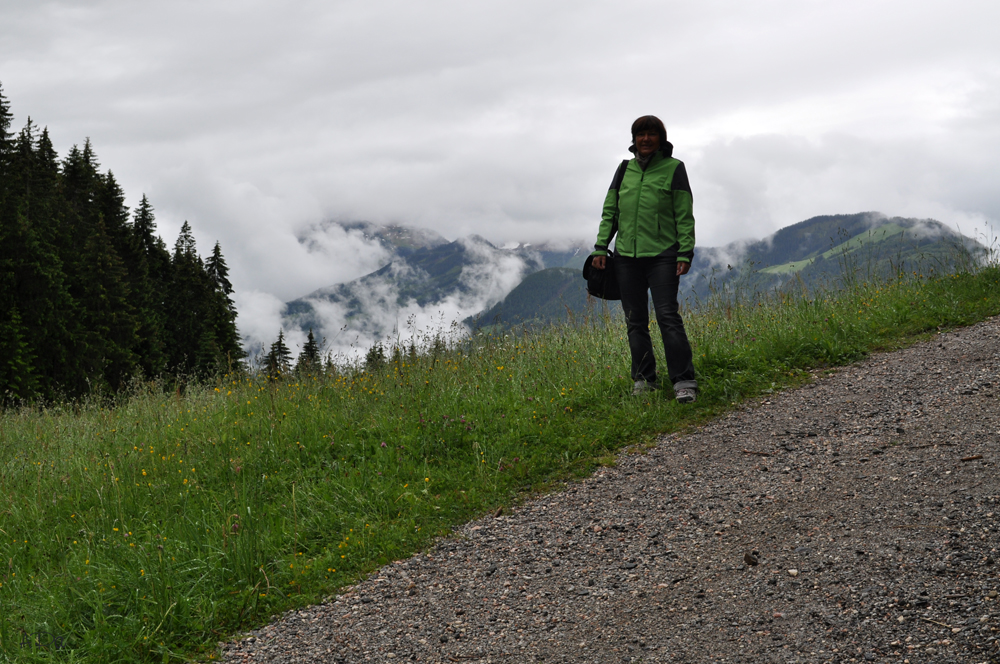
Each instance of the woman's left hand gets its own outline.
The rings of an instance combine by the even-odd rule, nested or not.
[[[677,273],[676,271],[677,276],[681,276],[689,272],[690,267],[690,263],[686,262],[678,261],[677,264]]]

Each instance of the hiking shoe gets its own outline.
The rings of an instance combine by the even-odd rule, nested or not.
[[[640,379],[635,381],[632,393],[635,396],[639,396],[649,392],[652,392],[660,388],[658,382],[649,382]]]
[[[692,388],[680,388],[675,391],[675,396],[677,401],[684,404],[696,402],[696,390]]]

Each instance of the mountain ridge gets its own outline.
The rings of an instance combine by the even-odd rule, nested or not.
[[[433,231],[396,225],[380,226],[366,222],[337,222],[344,228],[377,240],[390,254],[387,264],[355,280],[322,288],[285,304],[283,319],[287,326],[305,330],[347,329],[376,339],[399,331],[401,319],[409,325],[425,310],[436,307],[473,329],[497,325],[505,327],[553,322],[587,310],[588,300],[580,269],[591,248],[580,243],[559,246],[548,244],[522,244],[500,247],[477,235],[449,241]],[[820,215],[783,228],[760,240],[735,242],[719,247],[697,247],[691,272],[683,279],[680,298],[693,307],[716,294],[740,287],[760,291],[782,288],[792,279],[810,288],[853,277],[862,264],[873,274],[932,264],[944,269],[961,255],[975,255],[983,246],[932,219],[889,217],[876,211],[852,214]]]

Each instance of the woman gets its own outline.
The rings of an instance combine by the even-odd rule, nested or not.
[[[631,372],[636,396],[658,388],[655,359],[648,326],[648,300],[650,292],[663,343],[669,374],[677,401],[690,404],[696,400],[697,389],[691,349],[679,311],[677,296],[680,276],[688,273],[694,250],[694,223],[691,192],[684,164],[672,156],[673,145],[667,141],[664,124],[654,116],[642,116],[634,122],[631,130],[633,143],[629,150],[637,156],[621,163],[606,197],[592,264],[595,269],[606,269],[608,248],[617,233],[613,264],[620,288],[632,361]]]

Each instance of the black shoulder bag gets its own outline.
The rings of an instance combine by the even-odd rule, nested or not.
[[[587,258],[583,268],[583,278],[587,280],[587,292],[592,296],[607,300],[621,300],[620,290],[614,267],[614,257],[608,252],[605,269],[600,270],[592,267],[592,263],[595,256],[591,255]],[[630,159],[624,159],[618,168],[612,182],[610,189],[618,192]],[[612,223],[612,238],[617,233],[618,225],[618,219],[617,214]]]

